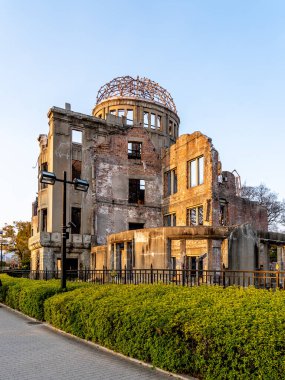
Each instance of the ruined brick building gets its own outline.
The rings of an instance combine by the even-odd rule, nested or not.
[[[73,223],[67,245],[67,268],[89,267],[94,268],[146,268],[152,265],[159,268],[178,268],[184,265],[188,267],[218,269],[223,265],[237,269],[254,269],[262,263],[265,267],[268,263],[268,247],[267,224],[267,214],[264,208],[240,197],[240,181],[236,172],[223,171],[219,156],[212,143],[211,139],[199,132],[179,136],[179,119],[174,102],[170,94],[156,83],[144,78],[118,77],[100,88],[92,115],[87,115],[72,111],[68,103],[65,109],[54,107],[48,111],[49,132],[39,136],[40,153],[38,161],[39,172],[43,170],[53,172],[59,178],[65,170],[70,181],[76,178],[86,179],[90,185],[88,193],[77,192],[71,185],[67,189],[67,220]],[[32,236],[29,241],[32,269],[60,269],[62,191],[60,183],[50,186],[39,183],[38,197],[33,205]],[[283,262],[283,248],[285,241],[282,236],[275,237],[280,243],[279,257]],[[241,249],[246,246],[247,254]],[[263,235],[255,231],[265,231]]]

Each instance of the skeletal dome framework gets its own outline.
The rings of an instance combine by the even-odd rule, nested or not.
[[[176,107],[172,97],[168,91],[162,87],[157,83],[147,78],[141,78],[138,76],[134,78],[130,76],[124,76],[115,78],[101,87],[98,92],[96,100],[97,105],[104,100],[115,97],[131,97],[146,100],[153,101],[163,105],[171,110],[176,113],[177,113]]]

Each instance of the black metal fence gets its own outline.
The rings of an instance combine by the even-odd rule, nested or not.
[[[98,270],[92,270],[88,269],[80,270],[67,270],[67,281],[80,281],[101,284],[155,284],[159,283],[166,284],[171,284],[187,286],[212,285],[219,285],[225,287],[233,285],[245,287],[254,286],[257,288],[280,288],[285,289],[285,271],[244,271],[222,270],[191,270],[183,269],[179,270],[165,269],[134,269],[130,270],[125,268],[121,270],[110,270],[106,269]],[[56,271],[8,270],[3,270],[2,273],[6,273],[14,277],[19,277],[37,280],[61,279],[61,271]]]

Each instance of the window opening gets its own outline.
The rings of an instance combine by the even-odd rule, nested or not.
[[[228,216],[227,218],[228,210],[228,205],[226,200],[224,199],[220,199],[219,204],[220,202],[220,210],[219,221],[220,225],[224,226],[228,224]]]
[[[47,232],[47,208],[45,208],[41,210],[41,231],[43,232]]]
[[[38,170],[43,171],[48,171],[48,164],[47,162],[43,162],[42,164],[41,162],[40,169]],[[46,187],[49,186],[45,183],[40,183],[40,189],[48,188]]]
[[[200,185],[204,183],[204,157],[202,156],[190,161],[188,165],[189,169],[189,175],[188,182],[190,187],[194,187],[198,185]]]
[[[172,270],[176,270],[176,257],[172,256],[171,259],[171,264]]]
[[[173,214],[168,214],[164,215],[164,226],[176,226],[176,213],[171,213]]]
[[[81,177],[82,162],[79,160],[72,160],[72,182],[75,178],[80,179]]]
[[[123,117],[125,114],[125,110],[121,109],[118,110],[118,115],[119,117]]]
[[[196,207],[187,209],[186,218],[186,225],[188,226],[192,226],[203,225],[203,206],[200,206]]]
[[[74,225],[71,226],[71,233],[74,234],[80,234],[81,232],[81,208],[73,207],[71,209],[71,220]]]
[[[135,179],[129,179],[129,203],[142,204],[144,204],[145,198],[145,180]]]
[[[193,277],[197,276],[196,275],[196,261],[197,263],[196,257],[190,256],[186,256],[186,269],[191,271],[190,274]]]
[[[76,258],[66,258],[66,266],[67,270],[78,270],[78,259]]]
[[[109,111],[109,113],[116,116],[116,111],[117,110],[113,109]]]
[[[129,242],[127,242],[127,270],[132,269],[132,268],[135,264],[135,258],[133,252],[133,242],[131,241]]]
[[[82,132],[77,130],[72,130],[72,143],[82,144]]]
[[[144,127],[148,128],[149,126],[149,113],[148,112],[144,112]]]
[[[152,113],[151,114],[151,129],[156,129],[156,122],[155,124],[156,119],[156,115]]]
[[[161,117],[159,114],[157,117],[157,128],[160,129],[161,129]]]
[[[164,182],[164,192],[165,196],[168,196],[173,194],[177,192],[177,172],[176,168],[171,170],[170,170],[165,173]]]
[[[171,135],[172,137],[173,131],[173,123],[170,119],[169,124],[169,135]]]
[[[144,223],[129,223],[129,230],[143,229],[144,227]]]
[[[116,243],[116,270],[121,270],[122,268],[122,253],[124,250],[124,244],[123,242],[121,243]]]
[[[141,159],[142,143],[138,142],[128,142],[128,158],[131,159]]]
[[[111,244],[111,248],[110,261],[110,267],[112,271],[114,268],[114,248],[115,244]]]
[[[133,111],[132,109],[128,109],[127,112],[127,125],[133,125]]]

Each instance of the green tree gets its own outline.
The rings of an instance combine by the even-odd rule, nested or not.
[[[14,220],[13,225],[7,225],[2,229],[5,235],[5,239],[10,242],[7,246],[7,252],[14,252],[18,256],[23,267],[28,268],[30,263],[30,252],[28,248],[28,241],[31,235],[31,222],[15,221]]]

